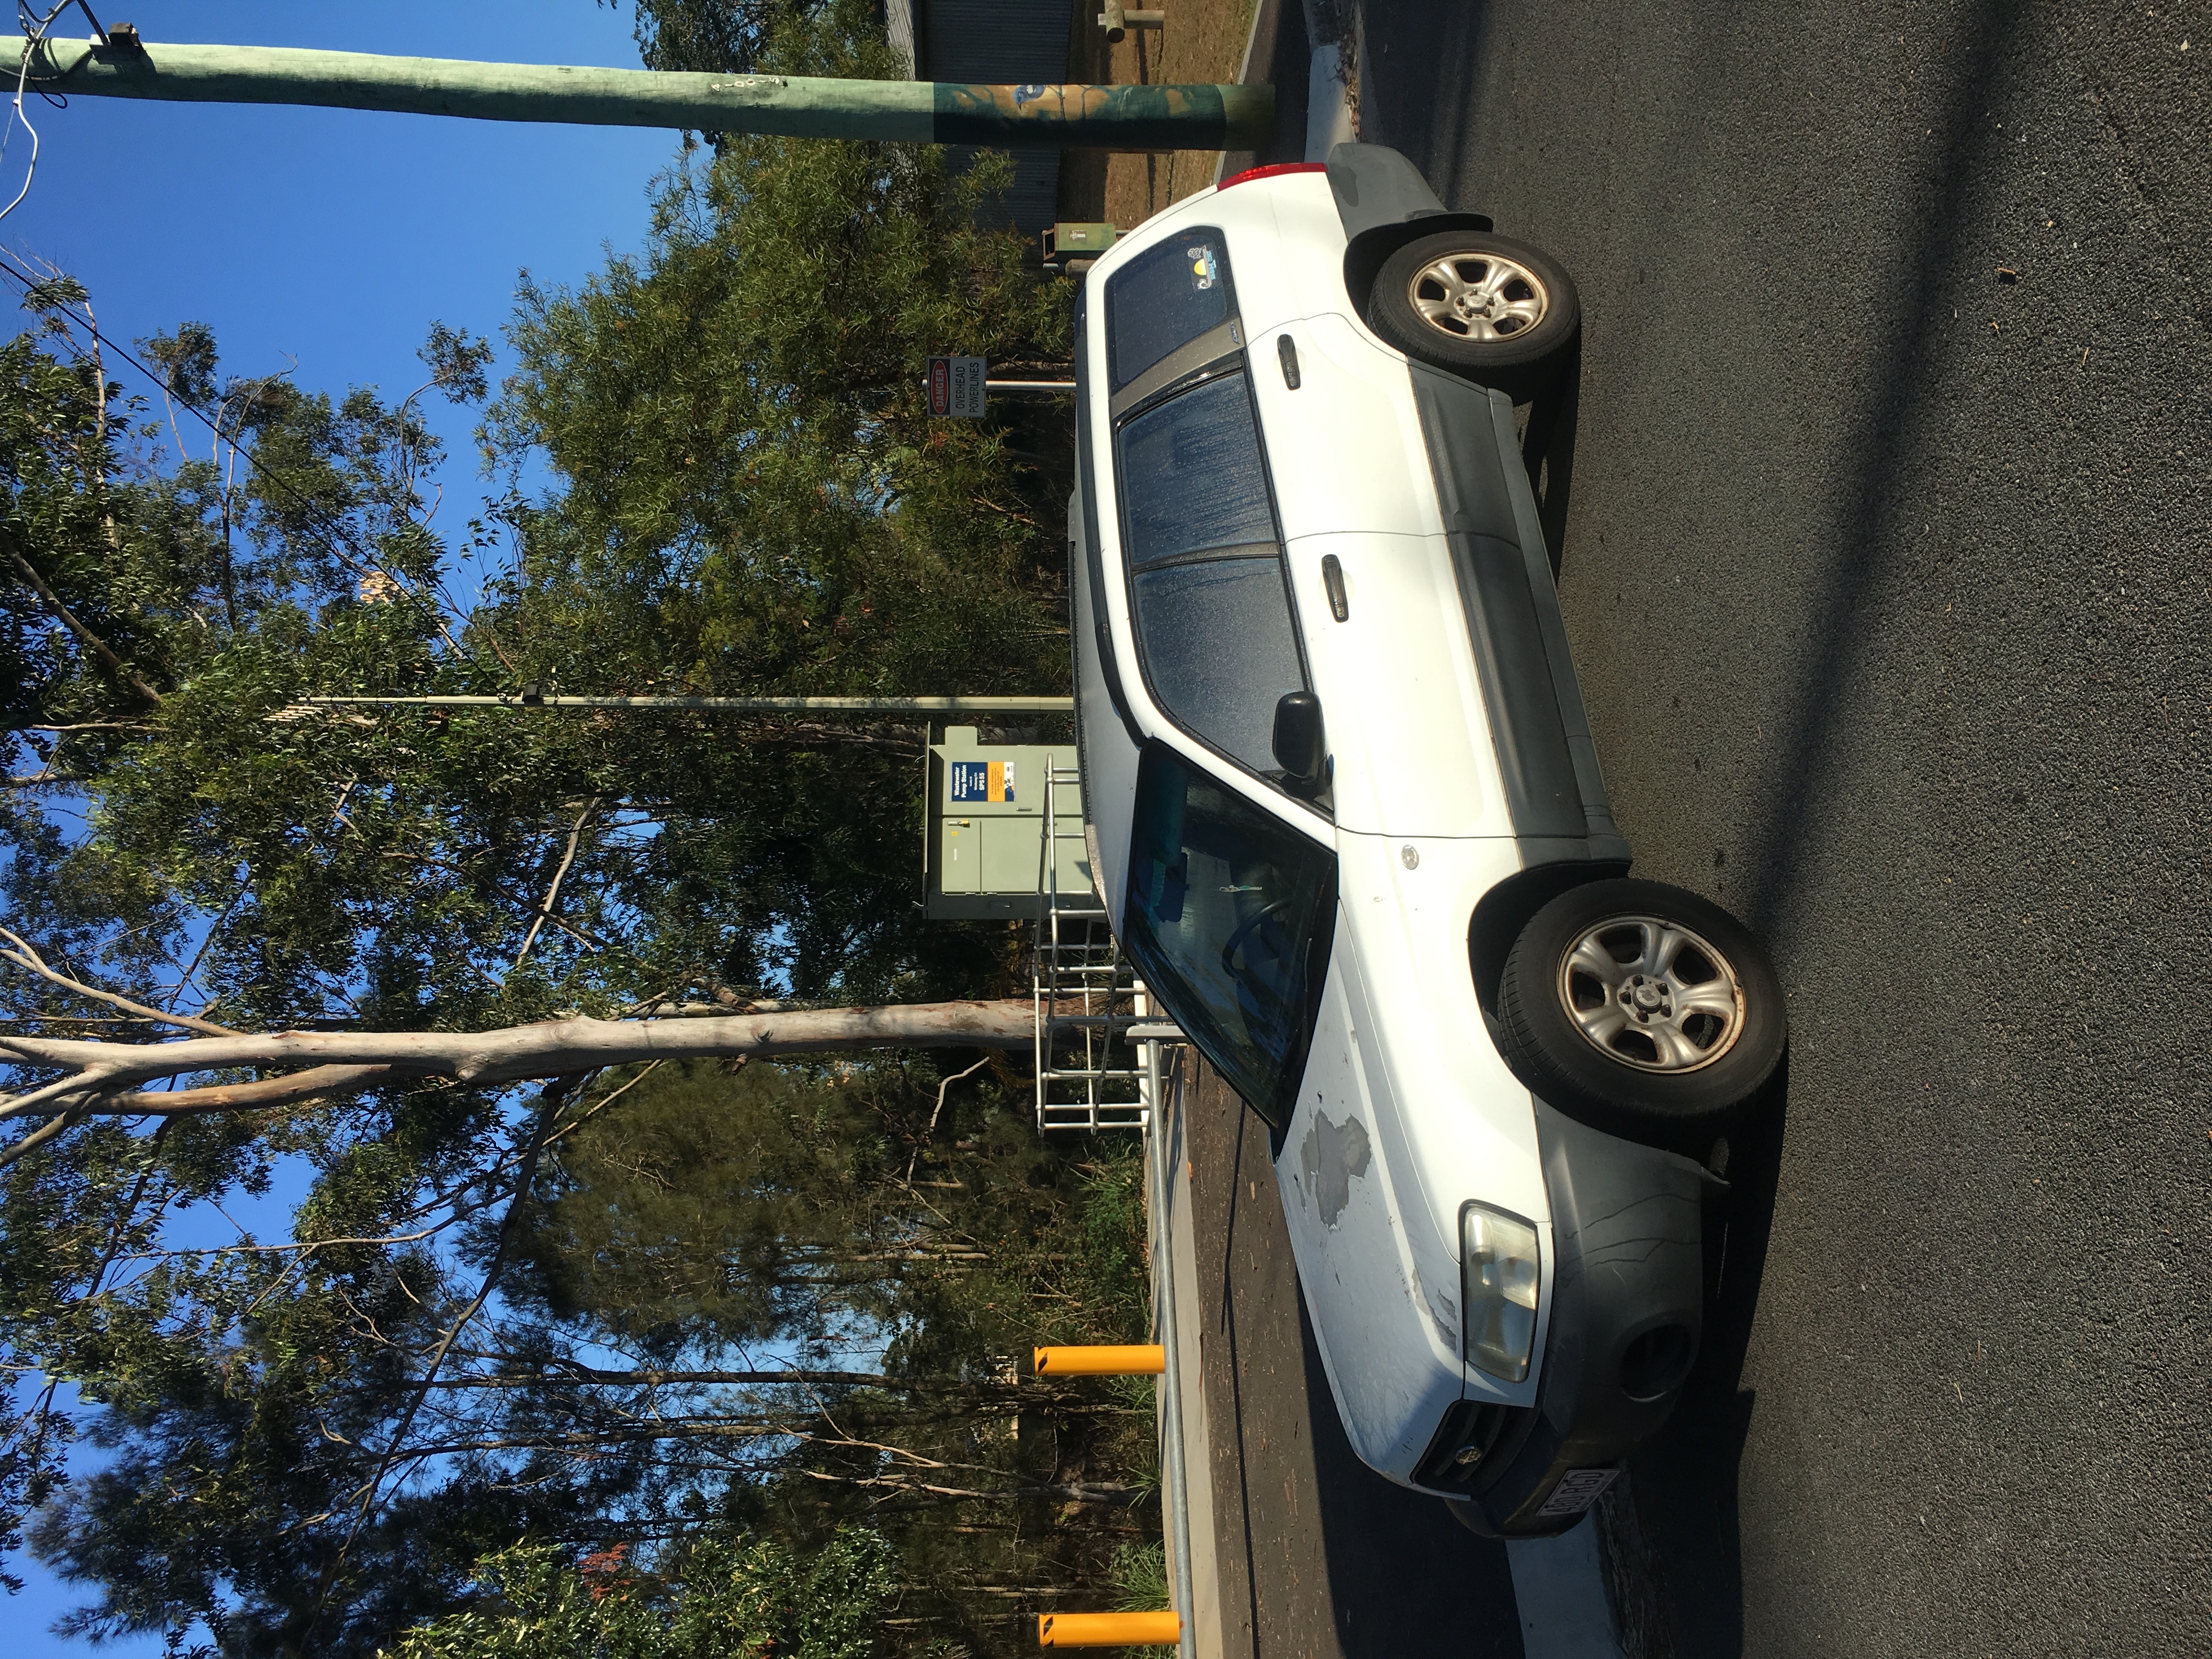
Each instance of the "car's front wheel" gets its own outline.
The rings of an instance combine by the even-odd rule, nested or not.
[[[1502,1053],[1516,1074],[1546,1102],[1601,1129],[1646,1143],[1698,1152],[1726,1127],[1734,1110],[1771,1077],[1787,1046],[1786,1013],[1779,980],[1758,939],[1723,908],[1692,893],[1659,883],[1616,878],[1577,886],[1544,906],[1525,927],[1505,962],[1497,998]]]
[[[1485,233],[1462,230],[1439,233],[1412,241],[1385,260],[1370,290],[1368,321],[1377,334],[1411,356],[1526,399],[1542,389],[1563,365],[1579,330],[1579,298],[1572,279],[1556,260],[1539,249]]]

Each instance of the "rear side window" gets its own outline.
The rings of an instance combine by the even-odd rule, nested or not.
[[[1232,279],[1220,231],[1199,226],[1145,252],[1113,276],[1105,289],[1111,392],[1117,392],[1178,348],[1221,325],[1236,314]]]
[[[1168,714],[1212,746],[1257,774],[1273,769],[1273,729],[1276,705],[1283,695],[1305,687],[1280,561],[1272,556],[1176,564],[1134,576],[1133,594],[1140,644],[1152,689]]]
[[[1276,537],[1261,453],[1244,377],[1231,374],[1140,413],[1126,422],[1120,435],[1128,556],[1132,568],[1141,569],[1192,552],[1252,544],[1273,545]]]
[[[1304,689],[1305,678],[1261,446],[1245,374],[1231,371],[1143,410],[1124,422],[1116,435],[1126,550],[1139,652],[1152,692],[1168,714],[1212,746],[1257,774],[1271,769],[1274,708],[1284,693]]]

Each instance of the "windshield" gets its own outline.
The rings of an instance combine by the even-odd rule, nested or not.
[[[1334,925],[1336,872],[1334,853],[1231,791],[1169,750],[1154,744],[1145,752],[1139,775],[1124,942],[1150,990],[1231,1086],[1279,1130],[1286,1125],[1303,1069]]]

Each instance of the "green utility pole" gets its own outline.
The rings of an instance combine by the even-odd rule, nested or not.
[[[1273,128],[1273,88],[1265,85],[1006,86],[617,70],[409,58],[287,48],[148,43],[119,36],[112,43],[43,40],[30,52],[29,86],[44,93],[175,101],[306,105],[514,121],[639,126],[792,137],[1044,148],[1088,147],[1125,150],[1253,149]],[[24,37],[0,35],[0,65],[23,63]]]
[[[861,714],[1070,713],[1074,706],[1072,696],[997,696],[882,697],[806,696],[763,696],[759,697],[543,695],[525,692],[508,696],[454,695],[415,696],[314,696],[303,699],[301,708],[349,706],[611,709],[672,709],[732,713],[794,712]]]

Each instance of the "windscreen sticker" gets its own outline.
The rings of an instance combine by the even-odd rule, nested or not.
[[[1187,247],[1186,253],[1192,262],[1194,288],[1200,291],[1209,290],[1214,287],[1218,279],[1218,267],[1214,250],[1210,244],[1198,244]]]
[[[954,803],[1013,803],[1016,799],[1015,762],[954,762],[950,763],[951,801]]]

